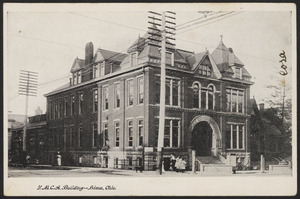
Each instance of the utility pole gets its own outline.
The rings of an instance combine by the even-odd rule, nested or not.
[[[159,123],[158,141],[157,146],[157,160],[158,168],[157,168],[160,175],[162,174],[162,162],[163,156],[164,138],[165,116],[165,107],[166,85],[166,44],[172,45],[176,45],[170,42],[167,42],[167,38],[172,40],[176,40],[175,39],[166,35],[169,34],[174,35],[175,27],[167,26],[166,27],[166,23],[168,23],[174,26],[176,25],[175,22],[167,21],[166,18],[172,19],[175,20],[175,17],[171,16],[167,16],[166,13],[170,14],[175,15],[175,12],[165,11],[161,14],[154,12],[149,11],[149,14],[150,13],[157,16],[161,16],[161,19],[154,17],[148,17],[154,21],[149,23],[155,26],[153,27],[149,27],[150,31],[151,30],[157,31],[154,33],[149,31],[150,35],[149,40],[156,42],[153,44],[154,43],[150,44],[159,47],[161,47],[161,66],[160,89],[160,100]],[[159,32],[157,28],[154,28],[157,26],[161,26],[161,31],[160,30]],[[159,23],[155,23],[154,20],[161,21],[161,25]],[[167,31],[167,29],[171,30],[172,31]],[[161,42],[161,46],[159,45]],[[154,36],[155,38],[152,37]]]
[[[31,96],[37,96],[37,89],[38,77],[38,73],[29,71],[22,70],[20,71],[19,82],[19,95],[24,95],[26,96],[25,107],[25,117],[23,135],[23,152],[26,152],[26,138],[27,124],[28,106],[28,97]]]

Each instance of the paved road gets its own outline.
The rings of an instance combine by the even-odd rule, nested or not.
[[[162,176],[169,177],[196,177],[201,176],[205,177],[214,176],[230,176],[234,177],[243,176],[274,176],[274,174],[269,174],[268,172],[264,173],[260,173],[259,171],[239,171],[235,174],[213,173],[201,173],[199,172],[195,174],[190,171],[187,171],[183,173],[171,172],[173,171],[164,172],[161,176],[155,171],[144,171],[141,173],[134,170],[122,170],[102,168],[77,167],[61,169],[49,168],[45,168],[43,169],[30,167],[28,168],[23,168],[9,167],[8,172],[8,177],[103,177],[110,177],[108,176],[117,177],[164,177]],[[287,176],[291,175],[285,174]]]

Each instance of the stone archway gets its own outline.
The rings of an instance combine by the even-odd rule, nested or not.
[[[200,115],[198,116],[197,116],[191,121],[189,129],[189,132],[193,132],[193,131],[197,124],[198,124],[201,122],[207,122],[212,130],[212,138],[211,151],[214,156],[218,156],[218,152],[221,148],[221,143],[222,137],[221,132],[217,123],[210,117],[206,115]],[[192,137],[191,139],[193,139]]]

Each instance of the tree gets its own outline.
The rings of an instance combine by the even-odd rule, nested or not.
[[[282,148],[282,153],[280,154],[284,157],[287,157],[291,155],[292,145],[291,147],[292,139],[292,112],[291,87],[287,85],[287,84],[284,78],[279,81],[279,85],[270,85],[266,87],[271,90],[271,96],[265,100],[265,101],[269,108],[263,112],[263,116],[270,120],[281,132],[283,137],[280,144]]]

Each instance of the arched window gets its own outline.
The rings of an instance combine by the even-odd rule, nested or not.
[[[201,108],[206,109],[207,109],[207,88],[201,88]]]
[[[208,109],[214,109],[214,97],[215,99],[214,94],[214,88],[211,84],[208,88]]]
[[[193,108],[199,108],[199,90],[200,88],[198,83],[195,83],[193,86]]]

